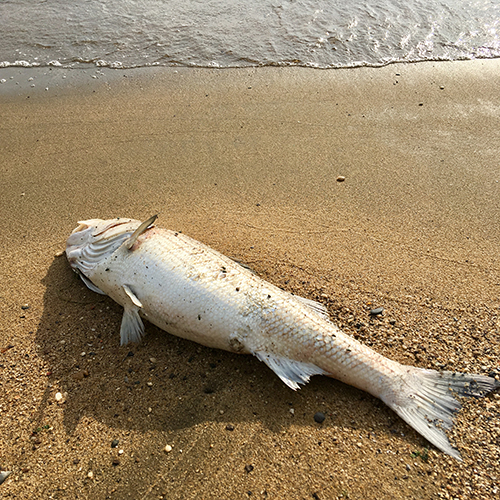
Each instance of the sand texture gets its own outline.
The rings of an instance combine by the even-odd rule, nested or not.
[[[500,369],[500,153],[499,60],[322,71],[292,68],[263,68],[220,71],[174,68],[135,71],[1,70],[0,103],[0,470],[13,472],[0,486],[2,499],[89,499],[367,499],[496,498],[500,490],[500,396],[496,394],[466,403],[450,436],[463,455],[462,464],[437,451],[379,401],[365,393],[325,377],[315,377],[301,391],[293,392],[256,358],[212,350],[166,334],[149,324],[143,344],[119,347],[121,308],[109,299],[89,291],[59,254],[78,219],[126,217],[145,219],[158,212],[160,226],[181,231],[252,267],[261,277],[289,291],[324,303],[337,325],[391,359],[418,366],[496,375]],[[384,307],[382,316],[370,317],[370,309]],[[322,425],[314,421],[316,411],[327,415]]]

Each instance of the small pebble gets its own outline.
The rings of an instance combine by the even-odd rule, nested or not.
[[[61,402],[63,398],[63,395],[59,392],[58,391],[55,395],[55,398],[57,402]]]
[[[383,307],[380,307],[370,310],[370,315],[379,315],[383,313],[384,309]]]
[[[295,412],[294,408],[290,408],[289,411],[290,412],[292,416],[296,413]]]
[[[338,181],[336,182],[343,182],[345,181],[345,177],[343,176],[338,176],[336,180]]]
[[[122,450],[121,448],[118,452],[119,455],[122,455],[124,452],[123,448]]]
[[[119,440],[118,439],[114,439],[111,443],[111,447],[114,448],[116,448],[118,446],[119,442]]]
[[[234,431],[235,428],[234,425],[230,424],[227,424],[226,429],[226,430],[230,431]]]
[[[153,387],[153,384],[150,380],[149,382],[148,380],[147,385],[151,387],[152,385]]]
[[[21,306],[22,311],[23,310],[26,310],[30,308],[31,307],[27,304],[25,304]]]
[[[0,474],[0,484],[2,484],[12,472],[13,471],[1,471]]]
[[[152,357],[150,358],[150,362],[154,364],[154,362],[155,364],[157,360],[155,359],[157,358]]]
[[[92,471],[89,471],[87,475],[87,476],[89,479],[93,479],[94,475]]]
[[[249,473],[254,470],[254,466],[249,464],[247,465],[245,465],[245,470],[248,474]]]
[[[315,422],[319,423],[323,423],[326,417],[325,418],[325,414],[321,412],[318,412],[314,414],[314,418]]]
[[[170,453],[168,452],[172,451],[172,446],[167,444],[164,449],[165,452]]]
[[[118,458],[114,458],[116,459],[113,459],[112,464],[114,466],[118,466],[120,464],[120,460]]]

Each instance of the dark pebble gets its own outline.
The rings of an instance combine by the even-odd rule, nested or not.
[[[383,307],[380,307],[373,309],[370,311],[370,315],[379,315],[383,313],[384,309]]]
[[[226,426],[226,430],[230,431],[234,431],[235,427],[233,426],[235,425],[229,424]]]
[[[119,442],[119,440],[118,439],[114,439],[111,444],[112,449],[113,448],[116,448],[118,446]]]
[[[245,465],[245,470],[248,474],[249,473],[254,470],[254,466],[249,464],[247,465]]]
[[[325,419],[326,418],[324,413],[320,412],[316,412],[318,413],[315,413],[314,418],[315,422],[319,423],[323,423]]]
[[[127,357],[131,357],[134,356],[134,352],[130,351],[129,351],[127,355]]]
[[[115,458],[114,460],[113,458],[112,465],[114,466],[118,466],[120,463],[119,459]]]
[[[25,305],[21,306],[21,308],[22,310],[26,310],[30,308],[30,306],[26,305]]]
[[[77,458],[76,457],[73,461],[74,466],[75,465],[79,464],[80,460]]]

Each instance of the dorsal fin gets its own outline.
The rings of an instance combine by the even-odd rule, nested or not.
[[[146,230],[154,223],[158,216],[159,215],[154,215],[146,221],[141,224],[124,244],[125,248],[129,249],[130,250],[140,235]]]
[[[307,306],[310,310],[317,314],[324,319],[330,320],[330,318],[328,310],[324,304],[299,296],[294,295],[294,298],[300,301],[303,305]]]

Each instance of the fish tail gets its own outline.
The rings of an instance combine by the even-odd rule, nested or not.
[[[396,387],[380,398],[404,420],[436,447],[449,455],[461,460],[460,452],[452,446],[446,434],[453,426],[455,413],[460,410],[461,406],[458,397],[482,397],[491,391],[500,387],[500,382],[489,376],[449,372],[441,372],[405,366],[403,375]]]

